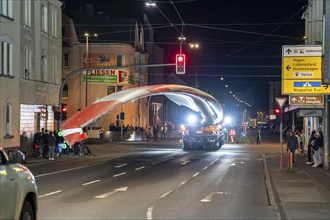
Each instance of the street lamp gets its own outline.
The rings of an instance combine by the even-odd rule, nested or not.
[[[86,55],[84,62],[86,63],[86,67],[88,67],[89,59],[89,37],[92,36],[88,34],[90,33],[85,33],[84,35],[86,39],[86,53],[85,57]],[[85,104],[86,108],[88,105],[88,71],[86,71],[86,89]],[[96,37],[97,37],[97,34],[94,33],[93,36]]]

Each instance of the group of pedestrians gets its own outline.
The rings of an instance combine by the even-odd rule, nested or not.
[[[65,154],[69,154],[69,147],[68,147],[63,143],[65,143],[64,138],[61,131],[57,132],[56,130],[54,131],[50,131],[46,129],[42,128],[41,131],[39,131],[34,134],[33,141],[33,156],[38,155],[43,158],[46,159],[53,160],[55,159],[55,155],[60,156],[64,153]],[[27,138],[26,136],[26,132],[23,132],[23,133],[20,140],[24,140],[23,142],[26,142]],[[21,142],[21,149],[24,149],[23,153],[27,152],[28,147],[25,152],[26,144],[22,145],[22,141]],[[28,146],[28,142],[27,145]]]

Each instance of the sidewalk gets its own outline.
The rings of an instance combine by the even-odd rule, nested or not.
[[[284,154],[283,159],[283,168],[280,172],[280,158],[279,154],[266,154],[266,162],[270,178],[271,190],[270,194],[272,194],[279,212],[281,219],[330,219],[330,172],[324,171],[324,168],[314,168],[305,164],[306,160],[306,156],[300,153],[295,155],[296,161],[293,166],[293,172],[288,171]]]

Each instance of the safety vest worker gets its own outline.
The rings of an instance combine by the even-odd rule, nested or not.
[[[231,139],[231,143],[234,143],[234,139],[236,135],[236,131],[232,128],[229,132],[229,135]]]

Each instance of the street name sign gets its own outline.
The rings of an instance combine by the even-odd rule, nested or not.
[[[324,105],[324,96],[322,95],[307,96],[305,95],[290,95],[289,98],[289,105]]]
[[[282,46],[282,94],[330,94],[330,86],[322,84],[322,46]]]

